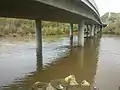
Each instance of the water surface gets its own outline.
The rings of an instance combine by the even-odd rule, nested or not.
[[[102,38],[86,39],[84,48],[76,47],[77,41],[76,43],[77,39],[78,38],[74,37],[74,47],[70,47],[69,44],[70,44],[69,39],[68,37],[61,37],[63,38],[57,37],[49,37],[49,39],[44,39],[43,46],[43,60],[39,59],[36,58],[36,47],[35,40],[33,39],[20,39],[22,40],[14,39],[1,39],[0,46],[0,90],[28,90],[31,85],[36,81],[41,81],[48,82],[53,79],[63,78],[70,74],[74,74],[79,82],[80,82],[85,79],[86,80],[90,82],[90,84],[99,87],[99,90],[117,90],[120,85],[120,52],[119,48],[120,44],[120,37],[114,36],[103,36]]]

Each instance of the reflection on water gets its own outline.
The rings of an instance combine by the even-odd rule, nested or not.
[[[101,41],[100,48],[99,52],[100,52],[99,56],[99,60],[97,69],[97,73],[95,79],[96,77],[97,86],[100,87],[100,90],[118,90],[118,88],[120,85],[120,48],[119,50],[120,46],[119,48],[120,44],[120,37],[116,36],[106,36],[102,38]]]
[[[97,58],[96,60],[97,54],[97,50],[99,39],[98,41],[94,39],[95,40],[90,39],[86,41],[85,46],[85,48],[75,47],[69,47],[69,40],[68,38],[64,38],[59,41],[49,42],[50,43],[45,42],[43,48],[43,55],[44,57],[43,62],[41,58],[42,57],[37,57],[37,61],[36,66],[30,66],[30,68],[36,68],[36,71],[35,69],[31,69],[32,73],[28,73],[24,76],[12,80],[12,83],[7,86],[1,87],[5,90],[18,90],[16,89],[28,90],[29,88],[34,82],[39,80],[40,81],[48,82],[53,79],[62,78],[69,75],[70,74],[74,74],[79,82],[85,79],[91,83],[92,85],[94,82],[94,77],[96,73],[96,68]],[[18,62],[14,63],[15,60],[11,60],[13,64],[18,64],[15,66],[14,65],[12,69],[17,67],[17,66],[19,64],[24,67],[26,67],[23,63],[26,63],[26,58],[31,59],[31,57],[33,57],[36,55],[34,54],[28,54],[28,52],[23,50],[19,50],[19,56],[18,54],[17,59],[21,57],[23,57],[22,54],[24,51],[24,61],[21,60],[17,63]],[[14,51],[20,47],[21,48],[19,49],[24,49],[19,46],[21,46],[20,43],[17,47],[17,44],[14,48],[14,50],[12,49]],[[27,48],[32,46],[33,47],[34,45],[32,41],[31,45],[30,43],[27,46]],[[4,78],[9,77],[9,73],[11,73],[11,71],[8,72],[6,68],[7,75]],[[29,53],[32,51],[35,51],[35,48],[29,50]],[[29,57],[25,57],[25,55],[31,55],[33,55]],[[32,59],[34,63],[35,65],[35,58],[32,58]],[[31,61],[31,60],[29,60],[29,64],[33,63]],[[6,62],[9,61],[7,62],[11,61],[8,59],[7,58]],[[26,69],[19,69],[23,71]],[[18,72],[19,71],[14,71],[13,74],[16,72]],[[1,73],[2,71],[5,75],[4,71],[1,70]],[[8,65],[9,67],[9,64],[5,64]],[[25,72],[29,72],[29,69],[28,71]],[[10,58],[13,59],[13,58],[14,57]],[[22,63],[18,63],[20,62],[22,62]],[[21,51],[23,51],[23,52],[20,52]],[[4,58],[6,59],[5,56]],[[16,70],[18,69],[14,69]],[[1,81],[0,83],[2,83]],[[20,72],[21,74],[21,71]],[[26,52],[26,54],[25,53]]]
[[[25,43],[27,42],[22,42],[18,44],[16,44],[12,42],[5,42],[0,43],[0,72],[0,86],[1,86],[0,90],[29,90],[30,86],[36,81],[41,81],[48,82],[53,79],[63,78],[69,75],[70,74],[74,74],[79,82],[80,82],[85,79],[86,80],[91,84],[95,85],[101,89],[99,90],[117,90],[118,86],[116,86],[120,81],[118,76],[120,76],[120,65],[119,67],[120,61],[119,63],[120,51],[117,49],[120,44],[119,42],[120,38],[116,37],[102,37],[102,39],[95,38],[93,39],[86,39],[84,48],[82,48],[75,46],[71,47],[69,46],[70,42],[68,37],[64,37],[64,38],[57,40],[52,41],[50,42],[44,41],[43,46],[43,61],[40,56],[36,58],[35,44],[36,43],[32,41]],[[114,44],[117,47],[113,47]],[[78,40],[73,40],[76,41]],[[112,82],[115,81],[117,82]]]

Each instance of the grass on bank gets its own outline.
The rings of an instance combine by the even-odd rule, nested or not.
[[[0,18],[0,36],[15,36],[13,37],[20,36],[25,36],[29,35],[30,36],[35,34],[35,21],[33,20],[22,19],[6,18]],[[42,32],[43,36],[59,35],[69,34],[70,26],[70,24],[62,23],[54,22],[42,21]],[[74,32],[78,31],[77,30],[77,25],[74,25]]]
[[[6,18],[0,18],[0,34],[1,38],[3,36],[10,36],[14,37],[21,36],[34,36],[35,34],[35,21],[33,20],[22,19]],[[43,36],[59,35],[69,35],[70,25],[71,24],[66,23],[50,22],[46,21],[42,21],[42,32]],[[120,35],[120,22],[113,22],[115,23],[111,22],[113,23],[109,23],[109,25],[103,29],[103,33],[106,34],[113,34]],[[74,25],[74,32],[76,33],[78,29],[77,25]]]

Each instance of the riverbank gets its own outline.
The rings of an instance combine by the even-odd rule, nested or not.
[[[109,34],[120,35],[120,22],[113,22],[115,23],[110,23],[108,26],[103,29],[103,33],[105,34]]]
[[[6,18],[0,18],[0,37],[35,37],[35,21],[33,20],[22,19]],[[50,22],[46,21],[42,21],[42,35],[45,36],[55,36],[62,35],[67,36],[69,35],[70,25],[71,24],[66,23]],[[106,27],[103,29],[103,34],[109,34],[120,35],[120,22],[115,22],[113,23],[113,22],[111,23]],[[74,33],[76,36],[78,29],[78,28],[76,24],[74,24]]]
[[[103,29],[103,33],[105,34],[109,34],[120,35],[120,13],[110,12],[108,12],[104,14],[101,18],[103,23],[109,24],[108,25],[108,26]]]
[[[29,42],[33,41],[32,42],[36,43],[36,36],[34,35],[32,36],[21,36],[23,37],[19,36],[15,37],[10,36],[0,37],[0,41],[5,41],[3,42],[10,41],[11,43],[20,42],[25,42],[25,43]],[[65,37],[63,38],[67,37],[68,39],[69,35],[55,35],[53,36],[43,36],[42,38],[43,42],[53,42],[57,39],[58,40],[64,39],[61,37]]]
[[[35,34],[35,21],[33,20],[22,19],[6,18],[0,18],[0,37],[11,36],[11,37],[24,36],[34,36]],[[47,36],[58,35],[64,35],[69,34],[70,26],[71,25],[66,23],[50,22],[46,21],[42,21],[42,32],[43,36]],[[74,25],[74,32],[76,32],[78,30],[77,27],[78,29],[77,25]]]

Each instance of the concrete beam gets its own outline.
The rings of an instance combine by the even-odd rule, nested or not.
[[[83,20],[82,19],[78,25],[78,46],[84,47],[84,25],[85,21]]]
[[[10,0],[12,1],[6,0],[2,0],[0,4],[0,13],[1,11],[0,16],[3,17],[16,18],[33,19],[39,19],[47,21],[51,21],[66,22],[71,23],[69,22],[76,23],[80,23],[78,22],[82,19],[85,19],[87,24],[92,24],[90,23],[97,24],[101,24],[99,15],[94,7],[94,6],[90,3],[94,1],[90,1],[90,2],[87,0],[56,0],[58,1],[54,0]],[[62,15],[62,17],[58,16],[61,15]],[[5,3],[8,2],[10,3]],[[8,6],[10,7],[5,7]],[[49,14],[49,18],[48,16]]]
[[[101,24],[100,17],[98,11],[94,9],[93,5],[89,4],[91,3],[86,0],[73,0],[75,1],[71,0],[64,0],[64,2],[60,0],[55,1],[57,0],[36,0],[39,2],[47,4],[55,7],[60,8],[64,10],[68,11],[72,13],[74,13],[83,17],[87,17],[85,18],[93,21],[95,22],[93,23]],[[86,1],[88,2],[85,2]]]

